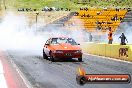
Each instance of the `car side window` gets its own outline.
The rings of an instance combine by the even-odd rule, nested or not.
[[[57,38],[52,38],[51,43],[52,44],[57,44]]]
[[[67,43],[69,43],[73,45],[77,45],[77,43],[75,42],[76,41],[71,38],[68,38],[67,41]]]
[[[50,40],[47,40],[45,44],[50,44]]]

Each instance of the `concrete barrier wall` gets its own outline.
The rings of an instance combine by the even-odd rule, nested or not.
[[[83,51],[87,53],[96,55],[108,57],[115,58],[123,60],[132,61],[132,45],[126,45],[112,44],[98,43],[94,43],[84,42],[86,43],[82,43],[81,46]]]

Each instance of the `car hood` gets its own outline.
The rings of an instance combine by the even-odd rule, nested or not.
[[[54,50],[81,50],[80,46],[78,45],[72,45],[68,43],[62,43],[64,44],[59,44],[51,45],[50,48],[52,48]]]

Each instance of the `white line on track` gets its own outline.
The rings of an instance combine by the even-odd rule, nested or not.
[[[94,55],[92,54],[84,53],[82,54],[87,55],[99,57],[105,59],[116,61],[121,62],[132,64],[132,62],[123,60],[118,59],[114,58],[107,57],[103,56]]]
[[[3,65],[2,64],[1,59],[0,61],[0,88],[8,88],[7,85],[4,75]]]
[[[28,88],[33,88],[29,81],[27,79],[21,71],[17,66],[11,58],[11,62],[13,66],[16,70],[20,76],[27,87]]]

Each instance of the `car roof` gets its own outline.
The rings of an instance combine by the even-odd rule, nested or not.
[[[60,36],[58,37],[51,37],[51,39],[54,38],[71,38],[69,37],[64,36]]]

